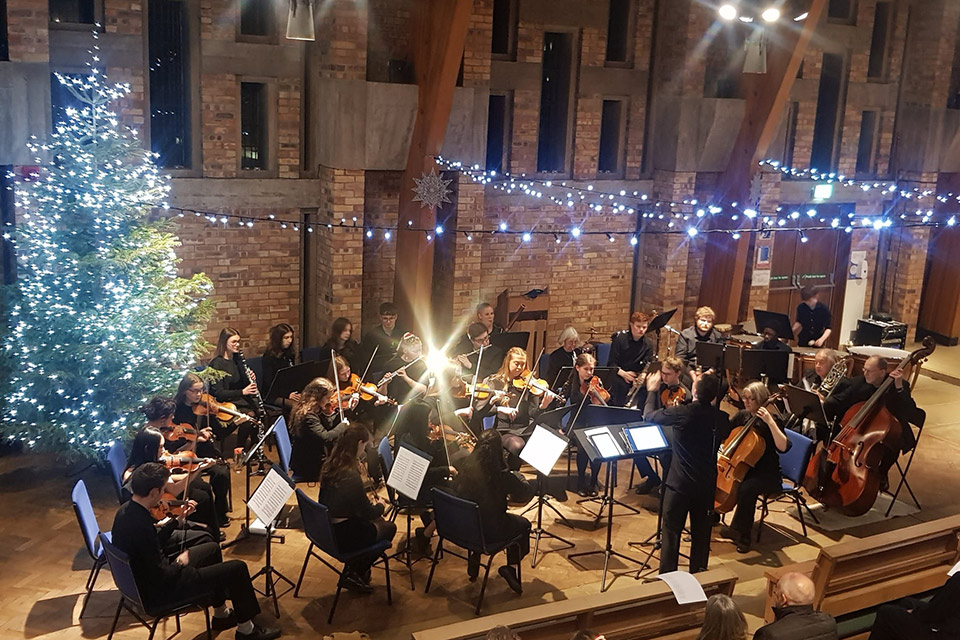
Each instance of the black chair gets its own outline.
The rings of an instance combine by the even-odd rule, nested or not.
[[[178,634],[181,630],[180,615],[192,610],[199,609],[204,612],[208,640],[212,640],[212,634],[208,604],[212,599],[212,594],[166,603],[161,607],[144,605],[130,563],[128,555],[111,544],[107,537],[101,534],[100,540],[115,583],[121,595],[108,638],[111,640],[116,629],[121,611],[125,609],[150,631],[149,640],[153,638],[160,620],[172,616],[176,616],[176,627]],[[152,618],[152,622],[148,622],[147,618]]]
[[[94,563],[85,586],[86,591],[79,617],[82,618],[100,571],[106,562],[106,558],[102,547],[99,542],[99,536],[103,535],[106,539],[110,541],[110,532],[101,532],[85,484],[82,480],[78,480],[72,491],[72,502],[84,540],[87,551]]]
[[[123,483],[123,474],[126,468],[127,459],[122,442],[116,441],[109,448],[106,457],[119,504],[123,504],[124,500],[122,487]]]
[[[895,465],[900,475],[900,479],[894,492],[891,494],[892,498],[887,510],[884,515],[888,517],[893,508],[902,489],[906,488],[910,496],[916,505],[918,509],[922,508],[916,496],[913,492],[907,480],[907,474],[911,466],[919,444],[919,440],[922,435],[926,417],[926,413],[923,409],[917,408],[915,414],[910,417],[910,423],[902,426],[906,429],[912,429],[916,425],[915,442],[914,448],[909,453],[906,465],[901,467],[899,456],[895,462]]]
[[[817,518],[809,508],[804,497],[800,491],[808,463],[816,445],[816,441],[788,428],[785,433],[792,446],[784,453],[779,453],[779,458],[782,478],[781,489],[775,493],[759,496],[761,512],[757,534],[757,542],[759,542],[765,519],[769,512],[768,503],[784,500],[792,501],[796,506],[804,537],[808,536],[804,514],[804,508],[813,520],[819,524]]]
[[[475,611],[476,616],[480,613],[489,573],[493,559],[497,554],[512,546],[520,547],[520,541],[529,535],[528,530],[509,540],[492,544],[485,540],[479,507],[477,503],[459,498],[437,488],[433,488],[434,516],[437,528],[438,540],[425,589],[425,594],[429,591],[436,566],[443,551],[443,542],[447,541],[470,552],[489,556],[485,565],[482,583]],[[522,580],[520,563],[516,564],[517,578]],[[448,550],[450,554],[467,560],[467,557]]]
[[[296,494],[306,536],[310,542],[294,592],[294,597],[298,597],[300,589],[310,558],[314,556],[338,575],[337,588],[328,618],[327,623],[331,625],[342,588],[340,581],[343,571],[339,570],[322,556],[314,552],[315,546],[338,562],[345,564],[354,558],[379,553],[380,558],[374,566],[382,560],[385,573],[388,605],[392,605],[392,594],[390,582],[389,559],[385,551],[391,547],[391,541],[380,541],[366,548],[350,552],[341,552],[335,538],[327,507],[311,499],[302,490],[297,489]]]
[[[328,360],[330,359],[330,352],[322,346],[303,348],[301,351],[301,358],[300,362],[306,362]]]

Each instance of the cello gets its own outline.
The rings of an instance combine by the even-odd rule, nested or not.
[[[814,498],[826,506],[835,508],[846,516],[859,516],[870,510],[878,495],[883,475],[881,471],[885,459],[899,454],[903,430],[911,427],[901,424],[885,405],[885,397],[894,379],[888,375],[868,400],[855,404],[848,409],[841,420],[841,428],[827,448],[820,444],[808,464],[803,485]],[[914,351],[897,366],[896,371],[902,371],[908,366],[920,363],[935,350],[934,338],[928,336],[923,340],[921,348]]]
[[[753,415],[744,425],[733,430],[723,444],[718,454],[717,469],[717,485],[715,495],[715,510],[720,513],[730,512],[736,507],[739,487],[749,470],[755,466],[763,456],[766,446],[765,438],[754,428],[761,419],[759,415]],[[765,408],[780,398],[783,394],[779,392],[769,396],[760,408]]]

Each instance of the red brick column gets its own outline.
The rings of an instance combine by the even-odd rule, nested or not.
[[[318,228],[320,234],[318,267],[321,271],[321,306],[319,318],[325,329],[337,315],[348,317],[355,323],[354,332],[359,331],[362,314],[364,194],[365,177],[363,170],[338,169],[321,166],[319,177],[321,184],[321,199],[318,218],[321,223],[331,223],[334,229]],[[345,220],[346,228],[339,228],[341,220]],[[357,228],[353,228],[355,216]]]
[[[11,62],[24,62],[28,63],[45,62],[49,61],[49,33],[48,29],[49,19],[48,3],[34,0],[7,0],[7,23],[9,50],[9,58]]]
[[[470,316],[478,300],[479,281],[483,274],[483,237],[478,233],[469,240],[465,234],[457,234],[455,251],[453,317],[454,323]],[[485,211],[485,198],[484,187],[462,174],[458,174],[457,225],[460,229],[480,231],[483,227]]]

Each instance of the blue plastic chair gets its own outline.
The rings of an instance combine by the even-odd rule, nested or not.
[[[612,343],[596,343],[596,354],[597,366],[603,367],[607,365],[611,349]]]
[[[109,542],[110,538],[110,532],[101,532],[97,519],[92,507],[87,489],[83,480],[78,480],[72,491],[72,501],[87,551],[94,563],[85,586],[86,591],[79,617],[82,618],[100,571],[107,562],[98,536],[103,535]]]
[[[296,494],[306,536],[310,542],[294,592],[294,597],[298,597],[299,592],[310,558],[315,557],[337,574],[338,578],[337,590],[326,622],[331,625],[342,588],[339,580],[343,572],[313,550],[317,548],[338,562],[344,564],[355,558],[376,553],[381,557],[374,566],[382,560],[385,573],[388,605],[392,605],[392,594],[390,582],[389,559],[385,551],[391,547],[391,541],[380,541],[368,547],[355,551],[346,553],[340,551],[335,536],[327,507],[309,498],[301,489],[297,489]]]
[[[107,453],[107,460],[119,504],[123,504],[125,502],[123,494],[123,474],[126,468],[127,459],[122,442],[116,441],[110,447]]]
[[[437,488],[433,488],[434,515],[438,537],[438,541],[424,593],[429,591],[436,566],[443,551],[443,542],[447,541],[470,552],[489,556],[485,565],[484,574],[474,614],[479,615],[493,558],[499,553],[512,546],[519,547],[521,539],[529,535],[526,531],[512,539],[494,544],[489,543],[485,540],[479,507],[477,503],[460,498]],[[520,562],[516,566],[518,578],[522,580]],[[447,550],[451,554],[466,560],[466,556]]]
[[[819,523],[816,517],[810,509],[800,491],[805,474],[807,466],[815,448],[816,442],[797,432],[789,429],[784,432],[792,445],[785,453],[778,452],[782,478],[781,489],[776,493],[759,496],[761,511],[757,536],[759,543],[765,519],[769,511],[768,506],[770,502],[776,502],[786,500],[793,502],[796,506],[804,538],[808,535],[803,510],[805,509],[814,522]]]
[[[491,415],[482,418],[482,424],[483,430],[487,430],[495,427],[496,419],[496,415]]]
[[[285,475],[290,475],[290,462],[292,451],[292,445],[284,416],[279,416],[276,421],[273,432],[276,439],[280,469],[282,470]]]
[[[176,616],[176,627],[178,634],[181,630],[180,615],[194,609],[200,609],[204,612],[208,640],[212,640],[209,610],[205,602],[212,600],[213,594],[203,594],[197,597],[170,602],[160,606],[146,605],[143,601],[127,554],[116,547],[102,534],[100,541],[116,585],[121,595],[108,638],[111,640],[116,629],[121,611],[125,609],[150,631],[149,640],[153,638],[160,620],[172,616]],[[153,618],[152,622],[148,622],[147,618]]]

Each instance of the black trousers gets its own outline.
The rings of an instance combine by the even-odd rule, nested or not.
[[[883,605],[879,609],[871,632],[868,640],[947,640],[948,635],[932,631],[929,625],[922,623],[904,607],[896,605]]]
[[[212,490],[212,495],[214,502],[216,515],[220,518],[226,518],[229,508],[229,502],[228,498],[231,480],[230,469],[226,464],[217,464],[207,470],[208,482]]]
[[[381,518],[373,521],[356,518],[351,518],[333,525],[333,532],[340,551],[344,553],[348,553],[368,547],[379,541],[392,540],[396,534],[397,528],[395,523],[386,521]],[[352,559],[345,565],[345,569],[359,574],[365,573],[380,555],[371,553]]]
[[[602,461],[591,462],[588,455],[582,448],[577,447],[576,462],[578,478],[577,486],[578,490],[591,488],[596,489],[598,482],[598,475],[602,465]],[[589,483],[587,482],[586,473],[588,462],[591,470],[591,475]]]
[[[514,545],[507,548],[507,564],[518,564],[530,551],[529,534],[532,522],[516,514],[506,513],[504,520],[497,522],[495,527],[484,527],[484,536],[488,544],[492,545],[509,540],[520,535],[518,545]]]
[[[780,487],[780,477],[750,471],[738,488],[736,508],[730,526],[740,534],[744,540],[749,540],[754,522],[758,496],[777,491]]]
[[[186,493],[186,498],[193,500],[197,503],[195,512],[188,517],[191,521],[204,524],[214,540],[219,541],[220,534],[219,521],[213,489],[208,483],[199,476],[195,476],[191,481]]]
[[[249,621],[260,612],[257,594],[253,588],[247,564],[240,560],[223,561],[218,542],[205,542],[189,549],[189,565],[195,569],[197,574],[181,578],[172,595],[177,598],[196,598],[199,602],[203,602],[205,594],[212,594],[206,603],[216,607],[224,604],[227,599],[231,601],[239,622]],[[161,597],[147,603],[147,605],[163,606],[166,597]]]
[[[678,570],[679,548],[683,527],[689,515],[692,541],[689,572],[693,573],[706,570],[708,565],[711,525],[709,513],[714,504],[714,486],[706,486],[695,495],[687,495],[667,486],[664,495],[662,520],[660,574]]]

